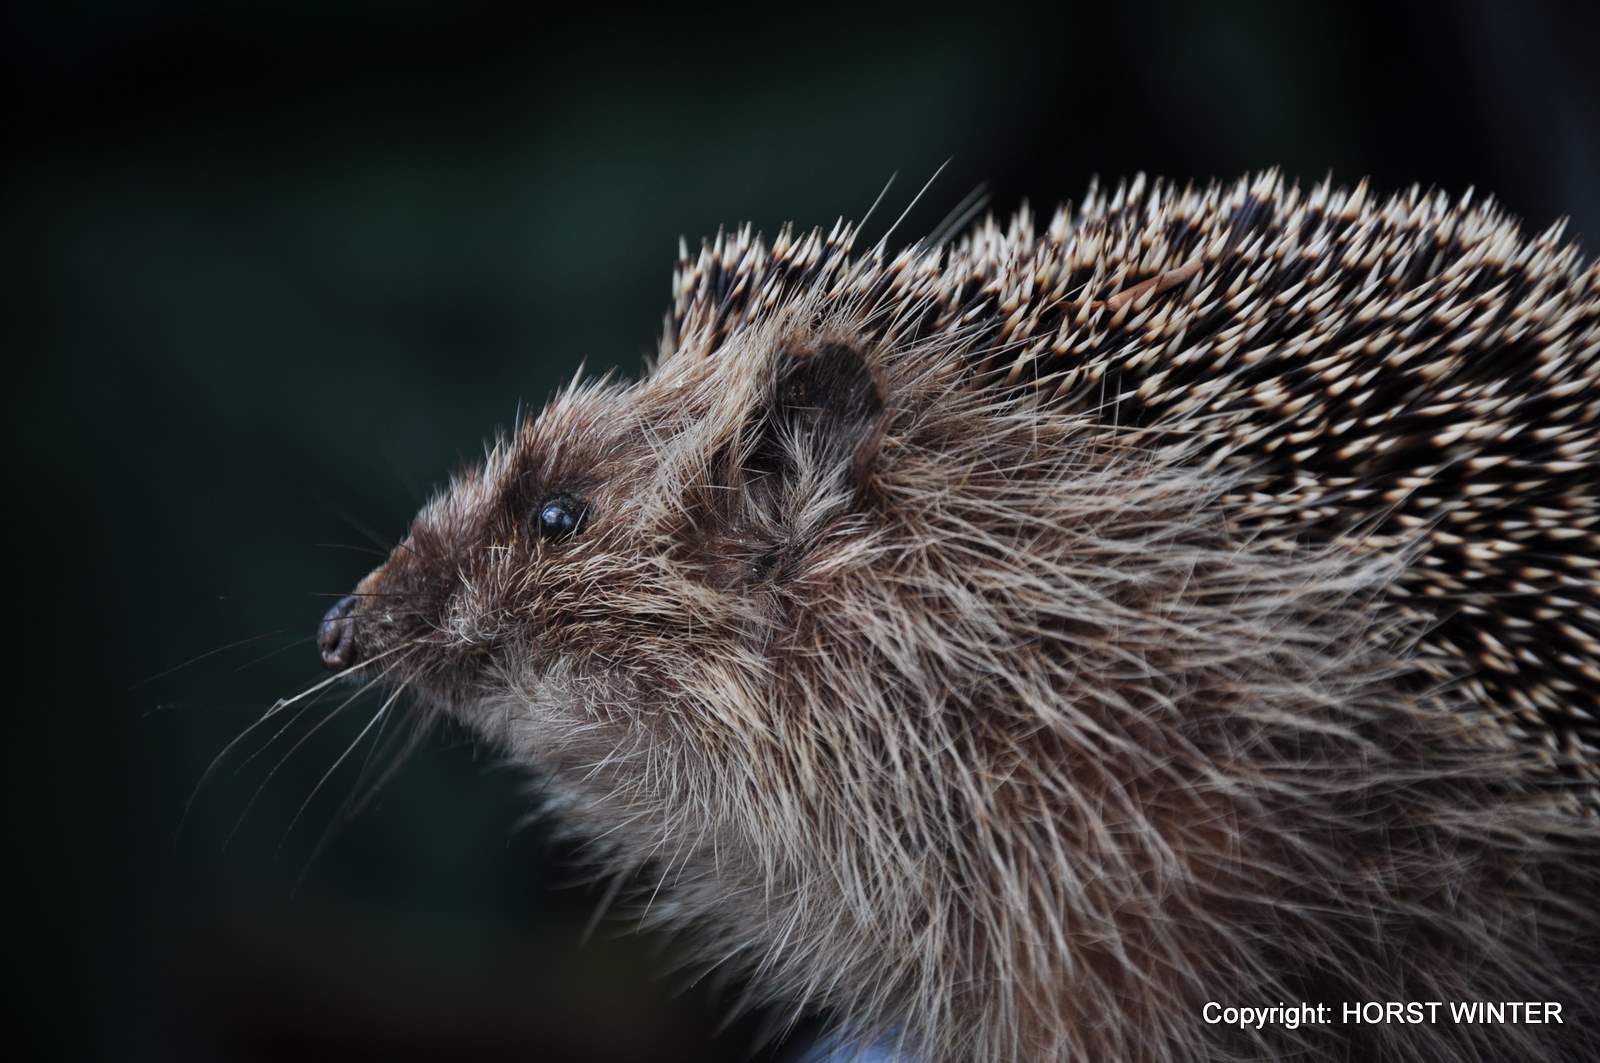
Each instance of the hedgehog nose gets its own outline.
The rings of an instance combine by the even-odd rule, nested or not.
[[[318,644],[323,665],[332,671],[347,668],[354,664],[356,657],[353,621],[351,615],[357,599],[352,595],[347,595],[336,602],[326,613],[318,629]]]

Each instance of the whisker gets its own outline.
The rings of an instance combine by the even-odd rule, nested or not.
[[[211,760],[185,802],[179,821],[174,833],[174,846],[178,842],[198,796],[231,752],[275,715],[283,703],[277,702],[227,744]],[[315,698],[290,716],[289,720],[262,748],[270,746],[283,731],[302,715],[305,710],[315,703]],[[240,765],[240,769],[251,761],[262,750],[258,749]]]
[[[221,847],[226,849],[270,781],[305,743],[340,714],[343,710],[362,696],[404,659],[392,663],[381,672],[367,680],[356,692],[337,706],[298,739],[262,780]],[[271,744],[310,707],[309,703],[297,711],[279,732],[260,750],[247,759],[246,764]],[[416,648],[411,644],[402,644],[373,659],[378,660],[399,650]],[[280,711],[289,702],[278,702],[263,720]],[[321,683],[316,689],[324,688],[327,683]]]
[[[295,639],[282,646],[255,658],[235,668],[234,672],[241,672],[289,650],[301,647],[316,640],[315,634]]]
[[[409,734],[397,730],[396,735],[406,734],[401,743],[402,748],[391,758],[388,764],[349,810],[349,816],[359,815],[419,748],[429,732],[429,720],[425,717],[413,717],[413,723]]]
[[[316,548],[339,549],[384,557],[388,557],[388,551],[375,547],[356,544],[332,543],[315,543]]]
[[[130,692],[222,652],[247,644],[280,635],[296,629],[292,627],[284,627],[277,630],[237,640],[203,653],[139,681],[127,688]]]
[[[265,751],[273,746],[282,735],[286,732],[310,709],[317,704],[321,695],[298,707],[277,730],[260,746],[235,767],[233,774],[238,775]],[[366,689],[365,687],[352,697],[358,696]],[[345,706],[336,707],[335,713]]]
[[[406,643],[391,648],[371,658],[355,663],[324,679],[301,693],[275,703],[269,711],[268,715],[275,713],[304,698],[352,674],[357,671],[385,658],[402,649],[411,647],[413,643]]]
[[[153,706],[140,713],[139,719],[144,720],[157,715],[185,710],[202,711],[210,713],[239,712],[260,712],[260,703],[224,703],[172,702]]]
[[[367,776],[375,755],[386,739],[388,724],[395,714],[388,714],[383,720],[366,755],[363,759],[350,793],[341,807],[340,813],[336,813],[336,819],[352,802],[356,793]],[[404,690],[409,687],[409,683],[402,683],[400,690]]]
[[[413,592],[366,592],[337,591],[333,592],[313,592],[314,597],[337,598],[351,597],[356,598],[373,598],[394,597],[403,598],[413,596]]]
[[[386,735],[385,730],[394,713],[386,713],[349,794],[330,820],[297,877],[295,891],[299,889],[309,871],[333,837],[339,825],[358,816],[409,759],[421,743],[427,729],[416,716],[410,717],[412,724],[409,735],[403,728]],[[363,790],[362,784],[381,747],[399,737],[400,748],[391,756],[387,757],[388,763],[371,784]]]
[[[280,852],[308,807],[328,780],[360,745],[369,733],[384,719],[387,712],[404,691],[406,687],[402,686],[395,689],[384,701],[369,721],[318,781],[299,807],[283,835],[277,847]]]
[[[422,555],[418,553],[415,549],[403,541],[397,541],[394,545],[394,549],[404,550],[409,553],[414,557],[421,559]]]
[[[382,538],[375,533],[371,528],[355,518],[352,514],[324,499],[318,500],[325,510],[342,520],[354,530],[372,541],[375,546],[387,552],[387,548]]]

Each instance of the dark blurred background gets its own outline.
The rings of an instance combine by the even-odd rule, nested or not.
[[[310,636],[321,610],[377,560],[366,548],[396,538],[430,487],[490,432],[586,364],[634,371],[658,335],[676,243],[736,222],[825,224],[863,211],[898,171],[872,238],[947,158],[951,162],[899,231],[925,233],[982,181],[996,211],[1079,196],[1092,175],[1230,176],[1274,164],[1303,179],[1373,177],[1384,191],[1418,182],[1491,191],[1536,229],[1566,213],[1592,249],[1600,238],[1595,29],[1581,10],[1506,3],[1099,4],[1030,15],[990,6],[828,14],[801,7],[683,8],[664,18],[474,5],[168,2],[8,4],[4,28],[12,148],[5,171],[11,451],[24,483],[8,507],[12,564],[21,570],[19,675],[5,742],[10,994],[39,1057],[135,1060],[422,1059],[725,1060],[794,1058],[815,1030],[762,1047],[775,1016],[756,1012],[717,1032],[743,987],[698,983],[674,966],[674,945],[608,921],[582,942],[597,895],[578,887],[539,827],[522,827],[524,781],[451,732],[431,735],[371,804],[345,816],[366,745],[307,800],[375,707],[355,706],[303,741],[324,715],[316,709],[257,754],[270,729],[239,745],[182,812],[213,758],[271,703],[319,678]]]

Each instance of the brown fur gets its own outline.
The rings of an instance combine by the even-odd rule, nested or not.
[[[1273,175],[1184,192],[1142,181],[1057,215],[1039,236],[1025,212],[1005,232],[989,221],[953,247],[851,255],[852,229],[761,243],[746,230],[684,258],[660,361],[639,383],[575,383],[421,511],[404,545],[362,584],[354,628],[364,662],[550,777],[551,806],[611,870],[651,869],[650,917],[700,927],[706,962],[741,965],[764,995],[831,1014],[858,1044],[887,1038],[923,1059],[1347,1059],[1583,1059],[1595,1050],[1597,830],[1592,803],[1600,668],[1596,447],[1600,436],[1600,273],[1552,234],[1528,241],[1491,206],[1413,193],[1384,203],[1325,185],[1303,194]],[[1335,1025],[1242,1031],[1201,1021],[1206,1001],[1237,1005],[1380,1000],[1559,1000],[1563,1026]],[[587,524],[568,541],[541,540],[533,516],[557,492],[583,499]]]

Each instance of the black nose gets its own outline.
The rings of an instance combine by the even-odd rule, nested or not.
[[[356,603],[356,597],[348,595],[338,600],[327,612],[318,628],[318,642],[323,665],[330,670],[345,669],[356,663],[356,655],[353,620],[350,615]]]

